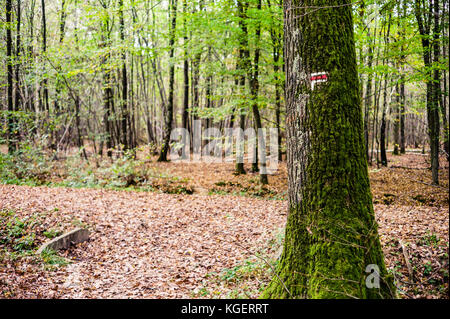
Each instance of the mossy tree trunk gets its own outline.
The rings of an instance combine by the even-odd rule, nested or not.
[[[284,249],[272,281],[263,293],[261,298],[390,298],[395,294],[385,266],[375,220],[365,155],[362,115],[353,31],[351,7],[340,1],[286,0],[284,4],[285,24],[285,42],[288,172],[289,208]],[[366,270],[368,265],[377,265],[380,275],[379,288],[367,288],[366,281],[368,274]],[[311,84],[311,73],[326,72],[327,82]]]

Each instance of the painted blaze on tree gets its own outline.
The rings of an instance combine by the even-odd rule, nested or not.
[[[286,0],[284,4],[285,27],[286,99],[287,114],[286,118],[288,159],[289,209],[284,248],[277,270],[277,274],[261,296],[264,298],[389,298],[395,295],[391,279],[386,270],[375,220],[367,169],[355,50],[351,7],[343,1],[308,1]],[[378,269],[380,274],[379,285],[366,284],[367,275],[366,269]],[[312,86],[311,74],[326,74],[326,78]]]

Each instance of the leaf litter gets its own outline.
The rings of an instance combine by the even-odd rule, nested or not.
[[[215,174],[206,174],[204,165],[190,165],[190,179],[195,181],[195,188],[207,190],[213,185],[217,187],[231,187],[226,196],[214,195],[192,195],[149,192],[118,191],[102,189],[80,189],[0,185],[0,210],[12,211],[18,219],[35,218],[35,247],[48,240],[43,233],[66,231],[80,226],[89,228],[92,232],[90,240],[58,253],[69,262],[49,269],[42,260],[31,254],[15,258],[7,257],[5,244],[0,241],[0,298],[174,298],[213,297],[198,292],[212,290],[215,297],[230,297],[243,283],[232,282],[220,283],[211,279],[211,274],[219,274],[245,263],[278,236],[285,225],[287,204],[285,200],[279,200],[285,191],[285,168],[281,167],[280,174],[271,177],[271,189],[273,193],[269,196],[231,196],[240,187],[255,184],[253,174],[235,177],[231,175],[232,167],[226,164],[215,164]],[[426,157],[413,154],[392,158],[390,167],[378,169],[374,167],[369,168],[375,211],[385,258],[389,271],[394,275],[400,298],[448,298],[448,168],[441,171],[441,187],[429,186],[430,173],[427,169]],[[271,277],[269,268],[265,274],[257,273],[247,276],[244,285],[249,288],[244,297],[256,298],[260,290]],[[174,170],[181,178],[188,169],[177,165]],[[268,250],[267,260],[275,256],[280,247]]]

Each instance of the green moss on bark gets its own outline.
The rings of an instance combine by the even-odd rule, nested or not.
[[[351,8],[347,6],[325,8],[304,14],[306,9],[296,9],[294,15],[286,14],[286,44],[297,43],[299,48],[286,48],[287,89],[295,92],[287,92],[288,132],[288,155],[290,198],[284,250],[277,269],[277,273],[261,297],[270,298],[390,298],[395,295],[392,281],[386,270],[375,221],[366,160],[362,118],[353,34]],[[287,1],[286,8],[341,5],[340,1]],[[380,288],[370,288],[366,286],[367,265],[376,265],[380,272]],[[328,82],[316,83],[313,91],[308,76],[315,72],[327,72]],[[295,76],[295,72],[301,72],[300,82]]]

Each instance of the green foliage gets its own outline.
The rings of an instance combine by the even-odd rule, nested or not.
[[[48,249],[44,250],[39,259],[35,255],[37,247],[37,236],[39,232],[36,227],[40,224],[38,220],[39,216],[36,212],[28,217],[23,219],[17,218],[15,211],[5,210],[0,210],[0,247],[2,251],[0,255],[0,260],[5,259],[14,262],[22,258],[29,257],[36,258],[35,262],[40,260],[46,264],[46,270],[53,270],[57,267],[66,265],[70,262],[58,255],[55,251]],[[62,232],[54,229],[49,229],[42,232],[46,238],[53,238]]]
[[[209,194],[213,194],[222,195],[230,194],[238,196],[263,197],[276,200],[277,199],[283,199],[283,195],[279,195],[274,191],[254,180],[250,180],[250,185],[244,186],[240,183],[236,183],[229,181],[219,181],[215,183],[216,187],[209,189]]]
[[[186,181],[181,180],[177,178],[160,172],[146,165],[145,161],[135,159],[133,155],[130,153],[122,157],[115,160],[112,163],[105,161],[98,167],[92,166],[80,160],[79,157],[73,157],[66,162],[66,167],[68,174],[64,180],[56,185],[72,187],[102,187],[114,189],[128,189],[150,191],[160,191],[173,194],[193,194],[193,189],[186,185],[184,185]]]
[[[70,264],[70,261],[69,261],[63,257],[59,256],[56,251],[48,248],[42,251],[41,256],[42,259],[44,263],[50,266],[64,266]],[[51,270],[55,268],[53,267],[49,267],[47,268]]]
[[[31,250],[35,245],[35,235],[36,234],[32,233],[21,237],[16,240],[14,246],[13,245],[14,250],[19,250],[17,251],[26,250]]]
[[[278,253],[283,245],[284,233],[284,229],[278,229],[274,236],[253,255],[232,267],[223,269],[219,272],[212,272],[207,274],[206,279],[201,287],[198,287],[192,297],[223,298],[241,299],[256,298],[261,294],[267,284],[274,275],[273,271],[276,267],[278,262]]]
[[[13,184],[40,185],[45,184],[52,172],[53,164],[40,146],[34,146],[28,142],[21,142],[17,150],[11,154],[7,154],[0,152],[0,182],[6,184]]]
[[[94,188],[126,189],[148,191],[159,191],[171,194],[192,194],[195,190],[187,185],[187,181],[152,168],[145,160],[136,159],[132,151],[128,152],[123,156],[112,161],[104,160],[97,164],[84,161],[79,154],[68,157],[65,161],[59,162],[57,175],[54,171],[58,163],[52,161],[41,149],[22,142],[21,148],[12,154],[5,154],[0,152],[0,182],[7,184],[27,185],[36,186],[44,184],[50,186],[61,186],[79,188],[83,187]]]
[[[48,238],[51,239],[52,239],[61,235],[62,233],[62,231],[54,229],[50,229],[48,230],[43,232],[43,235]]]
[[[431,262],[432,261],[427,261],[424,265],[423,275],[424,274],[426,276],[430,275],[433,269]]]
[[[5,245],[3,246],[19,253],[23,252],[32,251],[36,246],[36,235],[33,230],[37,224],[33,216],[29,218],[24,219],[20,219],[15,216],[15,211],[1,210],[0,213],[0,244]]]
[[[440,244],[441,240],[437,235],[433,233],[428,233],[430,234],[425,235],[420,239],[418,243],[419,245],[436,247]]]

